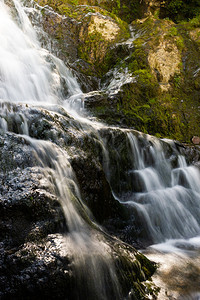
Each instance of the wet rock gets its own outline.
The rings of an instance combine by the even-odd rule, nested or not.
[[[199,166],[200,156],[200,148],[197,144],[196,146],[186,144],[184,148],[182,149],[181,149],[183,154],[186,156],[189,163],[192,164]]]
[[[28,130],[31,136],[37,139],[51,140],[51,144],[57,144],[58,151],[68,151],[80,188],[84,203],[90,208],[93,214],[89,213],[85,219],[89,228],[91,225],[91,235],[95,234],[98,240],[103,240],[107,245],[118,275],[121,286],[121,292],[124,298],[131,292],[138,299],[148,299],[149,289],[144,282],[155,272],[155,265],[151,263],[133,248],[113,238],[101,230],[98,225],[93,222],[96,218],[100,223],[110,224],[116,220],[127,220],[127,213],[114,198],[102,167],[102,147],[94,138],[94,134],[89,135],[84,133],[80,124],[74,122],[62,108],[47,109],[25,105],[12,105],[12,109],[6,111],[9,119],[9,132],[1,132],[0,139],[0,155],[1,161],[0,184],[0,213],[1,217],[0,226],[0,295],[1,299],[31,299],[40,298],[77,300],[77,271],[74,267],[74,258],[70,250],[68,226],[59,199],[44,173],[43,167],[38,161],[34,153],[32,145],[28,137],[22,136],[20,131],[22,126],[14,127],[15,116],[20,110],[26,120]],[[86,283],[88,278],[83,273],[82,284],[78,289],[83,295],[87,295]],[[94,299],[89,294],[86,299]],[[49,169],[55,167],[49,163]],[[98,160],[97,152],[100,156]]]
[[[103,93],[101,93],[97,91],[95,92],[96,91],[89,93],[85,95],[84,100],[84,102],[85,108],[90,109],[92,109],[99,106],[106,105],[107,99],[106,95]]]
[[[50,299],[55,299],[55,297],[59,299],[64,299],[67,295],[71,295],[70,284],[73,280],[73,275],[71,271],[69,255],[64,246],[64,238],[58,234],[52,234],[44,239],[40,239],[40,242],[27,242],[23,244],[18,248],[5,248],[4,253],[1,257],[1,262],[4,267],[1,273],[1,299],[8,299],[12,298],[19,299],[35,299],[35,297],[47,297]]]
[[[113,219],[116,217],[125,217],[126,213],[122,206],[115,200],[113,196],[109,185],[107,181],[104,173],[100,164],[91,157],[87,157],[87,159],[83,159],[82,157],[78,157],[72,160],[72,166],[76,174],[79,184],[81,188],[83,198],[85,202],[92,212],[96,220],[101,223],[108,219]]]

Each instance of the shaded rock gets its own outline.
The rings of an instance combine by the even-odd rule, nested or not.
[[[193,165],[199,166],[200,158],[200,148],[197,144],[196,146],[186,144],[184,148],[181,149],[183,154],[187,157],[187,159],[190,164],[195,164]]]
[[[112,194],[111,189],[107,181],[101,165],[96,161],[95,162],[94,158],[89,156],[86,160],[81,157],[78,157],[72,160],[72,166],[76,174],[79,185],[81,188],[83,198],[85,202],[92,212],[96,220],[101,223],[108,219],[121,218],[126,218],[126,212],[120,204],[114,198]]]
[[[104,94],[106,93],[101,93],[97,91],[96,91],[89,93],[84,96],[84,104],[85,108],[90,109],[90,108],[94,108],[99,106],[106,105],[107,99],[106,95]]]
[[[73,282],[73,274],[71,270],[70,263],[69,254],[66,253],[66,248],[64,245],[64,238],[58,234],[50,235],[44,239],[40,239],[40,242],[28,242],[23,244],[18,248],[6,248],[4,253],[1,257],[1,262],[4,266],[1,275],[1,299],[9,299],[13,297],[16,299],[34,299],[37,297],[47,297],[50,299],[70,299],[72,290],[70,288],[70,283]],[[3,250],[1,246],[1,251]]]

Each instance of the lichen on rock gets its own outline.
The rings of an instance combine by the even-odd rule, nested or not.
[[[88,34],[91,34],[95,32],[100,33],[102,37],[103,38],[108,41],[110,41],[115,40],[120,30],[119,26],[111,19],[112,20],[107,19],[104,17],[100,15],[93,15],[91,19],[90,24],[88,27]]]
[[[150,51],[148,55],[148,60],[150,67],[154,73],[155,76],[157,76],[159,82],[160,88],[164,91],[168,91],[171,87],[170,83],[170,79],[176,74],[180,73],[181,56],[175,42],[165,39],[165,37],[162,37],[160,41],[158,46]]]

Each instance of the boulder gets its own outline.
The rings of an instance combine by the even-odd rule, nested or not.
[[[191,140],[193,144],[198,145],[200,144],[200,137],[198,136],[193,136]]]

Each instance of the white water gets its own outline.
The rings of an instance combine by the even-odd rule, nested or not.
[[[124,154],[123,149],[118,143],[116,138],[120,131],[113,128],[113,132],[109,142],[114,148],[110,148],[109,152],[115,155],[115,158],[108,162],[106,170],[110,170],[112,164],[114,164],[116,169],[113,174],[108,173],[107,177],[113,187],[115,197],[119,201],[133,212],[133,216],[128,225],[134,227],[134,223],[139,221],[141,232],[143,231],[142,241],[148,240],[153,244],[143,251],[148,258],[160,264],[160,266],[153,279],[156,284],[161,287],[161,291],[158,297],[159,300],[176,299],[181,300],[200,300],[200,267],[199,269],[200,251],[200,172],[198,168],[194,166],[188,166],[184,156],[180,154],[175,145],[172,141],[165,140],[161,141],[153,137],[136,132],[134,133],[127,130],[123,130],[124,134],[127,138],[122,140],[121,143],[127,143],[127,156],[130,163],[127,169],[127,165],[122,166],[121,158]],[[131,188],[123,190],[124,175],[120,178],[123,167],[126,174],[126,181],[130,183]],[[117,188],[115,184],[115,177],[118,183]]]
[[[160,264],[160,267],[157,272],[154,279],[156,284],[161,287],[161,291],[159,295],[159,300],[175,299],[196,300],[200,299],[200,270],[199,266],[200,240],[200,170],[194,166],[188,166],[184,157],[178,153],[172,142],[170,142],[178,156],[176,169],[171,166],[169,158],[167,158],[161,143],[155,138],[149,137],[149,156],[147,160],[145,158],[145,151],[139,146],[138,141],[132,133],[128,133],[128,137],[132,152],[134,155],[133,167],[134,179],[140,187],[140,191],[134,190],[129,199],[123,200],[125,204],[135,208],[154,244],[144,252],[150,259]],[[148,165],[151,161],[151,166]]]
[[[92,230],[84,220],[90,213],[86,206],[82,203],[79,189],[76,182],[76,179],[69,161],[69,157],[67,153],[48,141],[35,140],[29,137],[25,136],[26,140],[31,143],[34,149],[34,154],[41,167],[45,178],[48,179],[48,184],[49,188],[59,199],[65,215],[69,232],[66,237],[66,248],[71,254],[73,258],[75,276],[77,277],[77,284],[80,290],[81,291],[77,291],[77,298],[82,297],[80,293],[84,290],[88,291],[84,297],[91,299],[95,298],[103,300],[110,298],[106,288],[109,284],[113,294],[113,295],[117,300],[120,294],[120,288],[110,254],[110,249],[108,245],[102,241],[99,241],[97,234],[94,229]],[[91,223],[92,227],[96,228],[96,225]]]
[[[25,103],[32,104],[38,103],[43,105],[62,104],[82,125],[82,129],[89,132],[95,132],[97,142],[101,144],[104,155],[104,166],[109,180],[111,175],[109,171],[109,154],[98,132],[99,128],[105,126],[80,116],[78,111],[83,110],[83,95],[76,80],[62,62],[47,51],[41,48],[34,30],[22,7],[19,2],[14,0],[17,13],[16,23],[10,14],[9,8],[1,1],[0,6],[0,93],[1,107],[0,128],[5,132],[8,128],[7,119],[8,111],[20,127],[19,133],[26,135],[24,138],[31,143],[35,155],[43,171],[44,176],[49,178],[49,185],[61,202],[66,218],[70,233],[67,238],[66,244],[73,254],[77,270],[82,270],[81,279],[86,271],[89,279],[88,288],[90,295],[98,294],[99,299],[109,299],[105,289],[107,279],[103,276],[104,270],[108,273],[116,293],[115,299],[119,298],[118,284],[109,252],[109,248],[104,242],[100,242],[86,224],[83,217],[87,210],[83,205],[73,172],[68,160],[68,154],[60,150],[50,142],[32,140],[28,135],[29,133],[26,117],[23,113],[13,111],[12,105],[8,106],[5,102]],[[190,238],[200,235],[200,177],[198,169],[192,166],[188,167],[184,157],[179,154],[177,166],[174,170],[165,156],[161,143],[157,139],[145,137],[148,143],[148,160],[146,156],[145,147],[140,147],[138,140],[131,132],[122,130],[128,139],[131,150],[130,157],[130,170],[136,189],[131,191],[128,198],[120,200],[124,205],[134,207],[142,221],[144,228],[154,243],[159,243],[156,247],[160,250],[174,251],[178,248],[178,241],[182,241],[182,245],[194,245],[194,239]],[[68,89],[68,99],[64,99],[62,92],[62,83],[63,79]],[[76,199],[80,212],[72,203],[72,199]]]
[[[91,299],[95,298],[101,300],[110,299],[110,292],[116,299],[120,299],[120,286],[117,279],[111,256],[111,249],[107,244],[99,240],[100,233],[95,230],[96,225],[91,223],[90,226],[84,221],[91,214],[82,202],[75,176],[68,160],[68,154],[50,142],[39,140],[35,140],[29,137],[29,132],[26,117],[20,110],[20,106],[12,105],[13,102],[18,103],[39,104],[47,107],[51,104],[60,104],[64,103],[62,92],[62,81],[68,89],[68,100],[65,105],[68,107],[73,106],[72,113],[83,106],[82,92],[75,78],[73,78],[71,73],[62,62],[47,51],[41,48],[33,28],[22,6],[18,0],[13,0],[16,15],[14,21],[8,7],[1,0],[0,5],[0,105],[1,114],[0,123],[1,131],[5,133],[8,129],[9,119],[11,119],[15,125],[14,132],[20,133],[25,140],[32,145],[34,155],[43,175],[48,181],[49,190],[58,198],[62,206],[64,212],[69,233],[66,238],[66,247],[72,255],[75,275],[77,279],[77,299],[86,298]],[[80,294],[84,291],[85,295]]]
[[[134,154],[133,169],[131,170],[136,190],[134,190],[128,199],[123,200],[123,202],[135,208],[145,227],[154,242],[157,243],[168,239],[187,238],[200,234],[200,222],[199,218],[200,214],[200,174],[198,169],[193,166],[188,166],[183,156],[178,154],[177,168],[173,169],[165,155],[164,151],[161,144],[157,139],[150,137],[148,148],[148,158],[145,162],[145,148],[140,148],[136,137],[129,131],[128,137],[132,152]],[[173,152],[177,153],[175,147]]]
[[[0,5],[0,77],[1,81],[0,88],[0,99],[7,101],[31,103],[39,101],[45,103],[58,103],[62,97],[60,90],[61,80],[65,80],[69,91],[69,95],[80,94],[81,91],[75,78],[72,77],[71,73],[64,65],[61,61],[53,56],[48,52],[40,47],[36,34],[20,3],[16,0],[14,2],[17,13],[18,24],[13,20],[8,9],[1,0]]]

